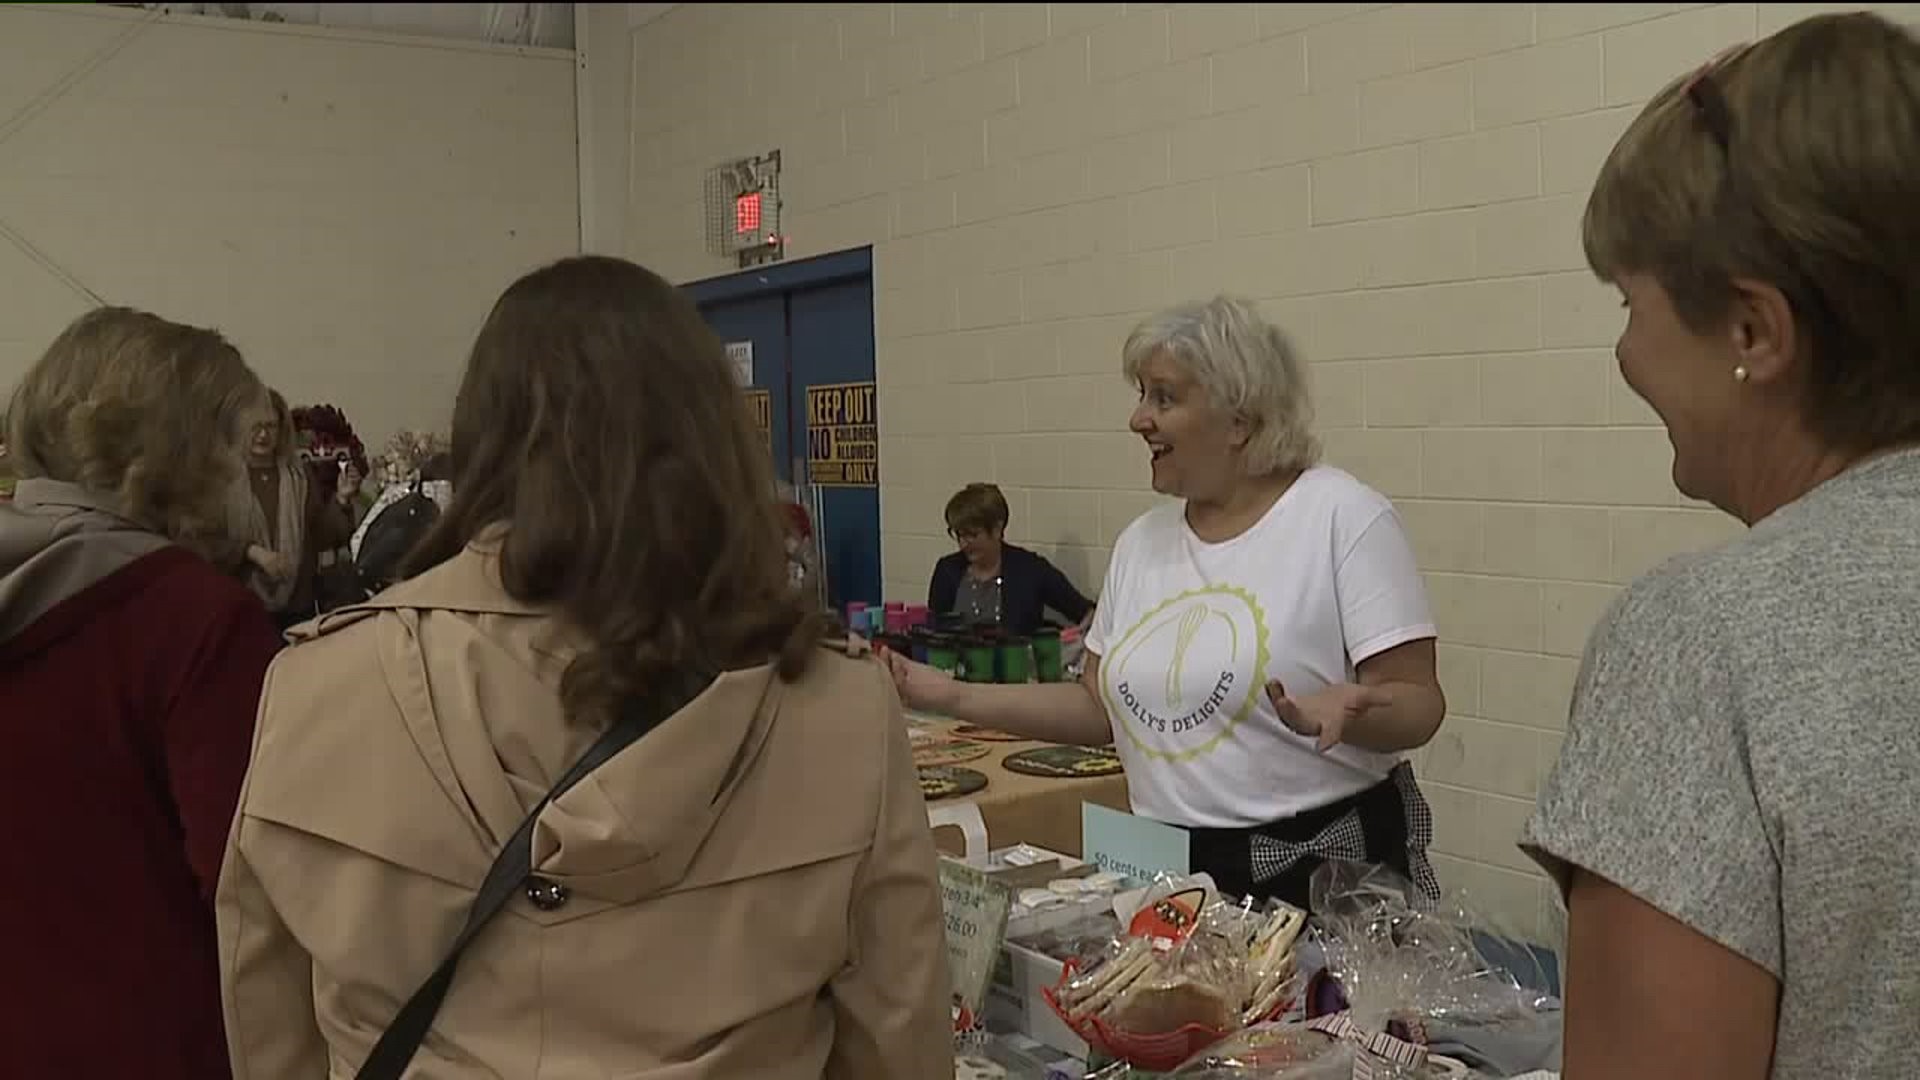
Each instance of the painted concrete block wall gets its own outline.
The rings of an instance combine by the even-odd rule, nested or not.
[[[1226,290],[1253,297],[1300,340],[1311,365],[1329,458],[1393,496],[1411,529],[1437,610],[1452,720],[1418,763],[1437,814],[1442,874],[1528,929],[1552,933],[1550,890],[1512,843],[1559,745],[1578,658],[1590,626],[1622,584],[1668,555],[1729,537],[1736,525],[1674,491],[1665,434],[1617,376],[1610,350],[1622,321],[1616,293],[1591,279],[1579,250],[1578,219],[1589,184],[1611,144],[1652,91],[1730,44],[1764,34],[1821,7],[1783,4],[965,4],[685,5],[635,33],[630,254],[680,280],[727,272],[702,246],[701,173],[729,157],[781,148],[794,256],[875,245],[885,579],[891,596],[916,597],[946,543],[939,508],[964,481],[997,480],[1014,505],[1013,535],[1051,554],[1088,589],[1097,588],[1112,538],[1151,502],[1144,450],[1124,429],[1133,394],[1118,378],[1118,348],[1132,322],[1158,305]]]
[[[444,425],[467,349],[494,296],[525,268],[578,251],[573,55],[190,16],[161,18],[98,5],[0,6],[0,396],[68,321],[92,304],[88,294],[225,330],[262,375],[296,401],[333,400],[372,445],[397,428]]]

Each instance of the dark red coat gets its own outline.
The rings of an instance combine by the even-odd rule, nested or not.
[[[6,833],[0,852],[0,917],[9,987],[0,1016],[0,1076],[88,1080],[218,1080],[229,1075],[221,1014],[213,897],[232,816],[250,754],[251,733],[263,675],[280,642],[259,601],[244,588],[184,549],[169,547],[138,558],[61,601],[0,644],[0,818]]]

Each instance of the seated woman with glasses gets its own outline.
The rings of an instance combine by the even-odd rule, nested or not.
[[[1029,634],[1040,628],[1050,608],[1074,623],[1083,623],[1095,607],[1056,566],[1039,554],[1004,541],[1010,514],[1008,503],[997,485],[973,482],[949,499],[944,512],[948,532],[960,549],[936,562],[929,588],[929,607],[937,617],[953,617],[969,625],[997,625],[1019,634]]]

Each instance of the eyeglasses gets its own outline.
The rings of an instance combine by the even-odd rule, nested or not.
[[[1803,270],[1789,240],[1767,220],[1754,199],[1740,197],[1734,151],[1734,118],[1726,96],[1714,77],[1716,72],[1748,50],[1749,45],[1739,45],[1725,50],[1695,72],[1683,91],[1698,120],[1720,152],[1723,164],[1723,201],[1738,204],[1760,227],[1763,242],[1771,246],[1789,269],[1794,281],[1782,291],[1814,327],[1814,341],[1831,345],[1845,339],[1847,331],[1815,280]]]

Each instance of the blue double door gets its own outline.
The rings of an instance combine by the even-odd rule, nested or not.
[[[878,428],[870,250],[865,248],[698,281],[684,286],[718,336],[727,343],[764,425],[773,466],[780,479],[819,491],[818,520],[814,521],[833,606],[843,611],[849,601],[881,602]]]

